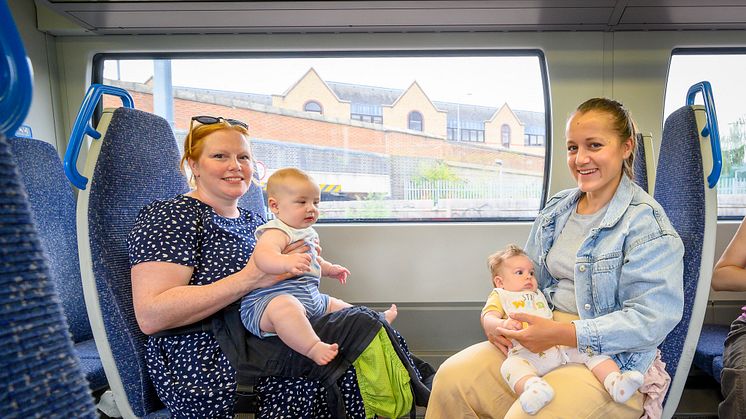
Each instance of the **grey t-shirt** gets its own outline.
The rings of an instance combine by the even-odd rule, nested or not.
[[[564,312],[577,314],[578,312],[575,294],[574,275],[574,269],[577,253],[580,246],[589,234],[590,230],[598,226],[606,212],[608,204],[595,213],[591,214],[577,214],[577,205],[572,212],[559,236],[548,253],[546,260],[547,267],[550,274],[559,281],[557,289],[552,298],[555,308]]]

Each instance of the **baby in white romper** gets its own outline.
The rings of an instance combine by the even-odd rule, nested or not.
[[[541,377],[550,371],[567,363],[584,363],[604,386],[615,402],[624,403],[632,396],[643,383],[643,375],[637,371],[626,371],[622,373],[617,365],[609,356],[603,355],[590,356],[573,347],[563,346],[555,346],[543,352],[533,353],[513,340],[513,348],[509,350],[507,359],[502,363],[501,372],[506,382],[517,395],[524,410],[529,414],[534,415],[554,398],[554,390]],[[554,316],[542,292],[536,291],[538,287],[533,264],[523,250],[513,244],[490,256],[488,262],[494,287],[482,311],[482,325],[487,336],[498,327],[520,331],[525,325],[509,316],[515,313],[526,313],[550,319]]]

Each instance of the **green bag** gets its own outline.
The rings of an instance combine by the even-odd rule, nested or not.
[[[359,357],[353,363],[356,370],[358,383],[363,400],[367,419],[377,415],[392,418],[398,418],[407,414],[411,411],[413,404],[413,396],[408,371],[402,363],[391,343],[385,329],[381,327],[372,341]]]

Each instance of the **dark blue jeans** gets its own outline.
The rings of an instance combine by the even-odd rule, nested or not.
[[[718,411],[720,419],[727,419],[746,418],[746,320],[741,316],[732,323],[730,331],[725,342],[724,357],[724,368],[721,374],[721,390],[724,397],[724,401],[720,403]]]

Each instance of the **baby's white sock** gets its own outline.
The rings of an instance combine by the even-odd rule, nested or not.
[[[527,380],[524,385],[524,390],[520,396],[519,400],[524,411],[530,415],[534,415],[551,401],[555,395],[553,390],[546,381],[539,377],[532,377]]]
[[[643,375],[639,372],[633,370],[622,373],[618,372],[613,372],[608,375],[604,381],[604,386],[616,403],[624,403],[631,398],[634,393],[641,387],[644,381]]]

